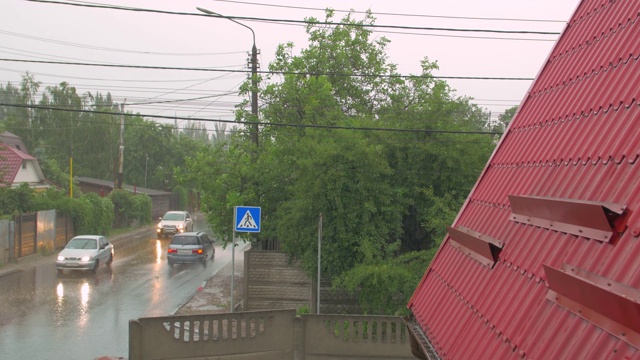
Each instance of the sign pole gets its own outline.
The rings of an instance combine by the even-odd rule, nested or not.
[[[230,302],[231,300],[230,308],[230,312],[233,313],[234,311],[234,283],[235,261],[235,231],[236,227],[234,223],[233,229],[231,245],[232,247],[232,257],[231,264],[232,262],[231,281],[231,289]],[[235,223],[237,208],[237,207],[234,207],[234,216],[233,218]]]
[[[317,296],[316,313],[320,315],[320,305],[321,283],[321,253],[322,231],[322,226],[323,216],[320,212],[318,223],[318,256],[317,263],[318,261],[317,268]]]
[[[235,236],[236,232],[243,232],[256,233],[260,232],[261,207],[237,206],[234,209],[234,224],[232,240],[232,262],[231,289],[231,312],[234,312],[234,302],[233,302],[235,262]]]

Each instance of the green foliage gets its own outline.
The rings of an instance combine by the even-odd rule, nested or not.
[[[110,234],[114,217],[114,205],[109,198],[101,197],[94,193],[90,193],[78,199],[87,203],[87,206],[90,210],[90,227],[92,232],[99,234],[106,235]]]
[[[90,234],[94,233],[95,228],[93,227],[96,222],[93,217],[93,211],[90,202],[81,200],[81,198],[66,198],[69,200],[61,201],[56,209],[71,216],[74,224],[74,230],[76,234]]]
[[[133,205],[132,218],[138,220],[139,224],[144,225],[152,223],[152,198],[145,194],[138,194],[132,198]]]
[[[52,159],[44,159],[39,162],[40,166],[46,179],[55,184],[62,189],[69,189],[69,173],[63,172],[56,160]]]
[[[119,114],[124,110],[121,105],[114,102],[111,94],[89,93],[79,94],[75,87],[66,82],[40,89],[40,84],[28,72],[18,86],[9,83],[5,86],[0,85],[0,103],[17,104],[22,107],[0,105],[0,127],[21,137],[33,156],[38,158],[46,178],[63,189],[69,189],[69,174],[110,180],[118,170],[121,120],[124,120],[124,143],[127,149],[123,167],[125,183],[155,189],[168,191],[177,185],[173,175],[174,168],[183,164],[184,160],[209,142],[208,137],[201,124],[189,123],[184,134],[179,134],[173,126],[160,124],[129,113],[125,118]],[[37,108],[38,105],[53,109],[76,110],[64,111]],[[74,196],[79,194],[74,190]]]
[[[189,205],[188,202],[188,191],[185,187],[181,185],[178,185],[174,187],[173,192],[174,193],[178,195],[179,202],[178,207],[181,209],[187,209]]]
[[[114,190],[108,196],[112,203],[115,211],[115,227],[126,227],[130,226],[132,221],[137,221],[141,224],[147,224],[151,222],[152,204],[151,199],[148,195],[142,194],[137,194],[135,195],[127,191],[121,190]]]
[[[0,187],[0,210],[3,216],[5,217],[16,214],[31,212],[36,210],[33,200],[34,191],[25,183],[16,188],[4,187]]]
[[[356,265],[350,270],[342,274],[338,280],[334,283],[334,287],[347,290],[358,294],[360,305],[368,314],[405,315],[409,312],[405,307],[428,265],[435,253],[435,249],[427,251],[410,252],[385,261],[375,261]]]
[[[439,243],[476,180],[495,145],[493,135],[475,133],[489,131],[486,113],[466,98],[457,97],[447,83],[432,76],[438,65],[424,57],[421,74],[401,78],[386,56],[387,39],[373,36],[369,26],[376,21],[368,12],[358,21],[349,13],[338,24],[326,25],[309,18],[307,47],[296,54],[293,43],[280,45],[269,69],[275,72],[261,80],[261,130],[258,148],[250,142],[246,132],[239,132],[223,145],[203,149],[195,156],[187,159],[177,174],[181,183],[191,184],[202,193],[201,202],[214,233],[225,242],[229,239],[233,207],[241,205],[262,207],[262,227],[259,238],[277,239],[287,253],[300,260],[309,274],[315,273],[317,266],[318,219],[321,213],[323,221],[322,267],[323,279],[339,282],[346,289],[359,290],[363,307],[373,313],[399,313]],[[252,120],[251,115],[241,109],[237,113],[238,120]],[[328,10],[325,21],[332,21],[335,12]],[[364,131],[372,128],[384,128],[390,131]],[[241,88],[248,94],[248,82]]]
[[[496,130],[503,131],[504,131],[515,115],[518,109],[518,106],[514,106],[504,111],[504,113],[499,115],[498,120],[498,124],[495,125]]]
[[[298,315],[308,314],[311,312],[309,307],[308,305],[304,305],[299,307],[298,307],[296,311],[296,315],[300,316]]]
[[[159,124],[128,113],[123,140],[127,149],[124,171],[125,183],[178,193],[182,208],[188,207],[188,193],[196,188],[214,235],[226,244],[230,240],[234,206],[260,206],[262,210],[262,233],[245,237],[278,239],[287,252],[300,260],[310,274],[316,270],[318,217],[323,214],[323,274],[344,288],[360,292],[361,304],[370,312],[399,313],[416,282],[476,180],[495,145],[493,136],[472,134],[497,128],[486,121],[488,115],[466,98],[457,97],[447,83],[431,76],[438,64],[424,57],[420,74],[401,78],[385,53],[390,41],[371,32],[376,19],[368,12],[358,21],[352,12],[335,24],[327,25],[311,17],[307,26],[308,46],[297,53],[293,43],[280,45],[269,68],[274,73],[258,79],[261,102],[259,147],[249,141],[247,127],[236,127],[230,136],[220,132],[212,139],[198,123],[189,123],[181,134],[172,126]],[[19,86],[0,87],[0,97],[4,103],[37,104],[76,110],[98,110],[102,113],[57,111],[0,106],[1,126],[21,136],[41,161],[46,176],[66,190],[69,186],[69,173],[109,180],[117,170],[121,107],[107,94],[78,94],[73,86],[64,82],[40,91],[38,82],[28,73]],[[106,228],[107,205],[93,197],[86,198],[74,192],[74,199],[47,192],[33,201],[25,194],[3,194],[0,189],[0,210],[12,212],[52,205],[73,215],[77,230],[91,232]],[[151,199],[117,190],[111,194],[115,226],[129,226],[133,220],[150,221]],[[240,103],[236,115],[238,121],[257,120]],[[252,91],[250,78],[240,88],[245,95]],[[336,13],[328,9],[325,21],[332,22]],[[364,131],[373,128],[384,128],[390,131]]]

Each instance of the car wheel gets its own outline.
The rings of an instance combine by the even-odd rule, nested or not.
[[[92,271],[95,272],[96,272],[99,266],[99,260],[96,260],[95,263],[94,267]]]
[[[63,274],[63,270],[58,268],[57,270],[57,274],[59,275]]]
[[[173,262],[172,261],[168,261],[167,263],[169,267],[173,267]]]
[[[114,255],[110,254],[108,259],[106,263],[108,267],[109,266],[112,264],[113,260],[113,256]]]

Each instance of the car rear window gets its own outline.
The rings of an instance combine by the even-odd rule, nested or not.
[[[171,244],[178,245],[199,245],[198,238],[195,236],[174,236],[172,240]]]

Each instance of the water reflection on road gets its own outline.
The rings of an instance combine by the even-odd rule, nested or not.
[[[128,357],[128,320],[145,317],[170,315],[189,299],[202,283],[231,260],[230,250],[217,247],[215,261],[206,267],[198,264],[167,267],[166,255],[169,239],[158,240],[151,235],[144,238],[135,239],[116,245],[114,261],[111,267],[101,266],[96,273],[67,271],[60,275],[56,274],[53,256],[51,262],[34,269],[0,277],[0,359],[50,359],[62,354],[73,354],[74,359],[92,359],[103,355]]]

